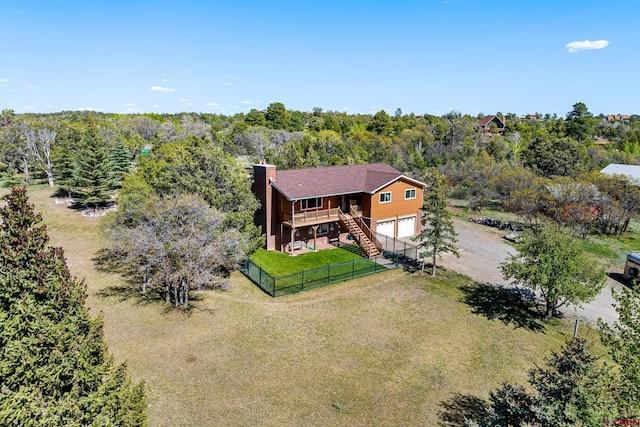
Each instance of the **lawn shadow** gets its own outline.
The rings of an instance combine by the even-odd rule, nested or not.
[[[486,401],[475,396],[467,394],[456,393],[453,397],[445,401],[439,402],[442,409],[439,413],[441,421],[439,426],[454,427],[464,426],[467,421],[481,421],[486,417],[488,409],[488,405]]]
[[[535,294],[531,291],[527,289],[517,288],[509,288],[487,284],[475,284],[471,285],[465,285],[460,288],[464,294],[462,301],[473,308],[473,313],[482,315],[488,319],[497,319],[508,325],[514,325],[515,328],[523,328],[535,332],[543,332],[545,328],[544,324],[540,320],[540,315],[536,308]]]

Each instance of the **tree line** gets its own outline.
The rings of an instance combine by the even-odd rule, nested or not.
[[[262,111],[256,109],[232,116],[209,114],[148,114],[124,115],[89,112],[62,112],[51,114],[18,114],[4,109],[0,118],[0,171],[6,184],[28,183],[38,176],[80,205],[98,209],[113,202],[117,194],[119,207],[102,222],[107,245],[101,259],[107,265],[129,276],[143,294],[157,296],[177,306],[189,307],[189,291],[226,285],[225,278],[238,261],[260,245],[259,231],[252,222],[258,203],[251,192],[246,166],[263,159],[283,169],[386,161],[411,177],[430,182],[432,169],[438,171],[452,187],[451,197],[470,199],[472,208],[480,208],[497,199],[503,209],[519,214],[533,226],[546,217],[570,228],[575,236],[592,232],[623,234],[630,218],[638,217],[638,187],[624,177],[605,177],[596,172],[609,161],[638,162],[639,117],[613,123],[602,117],[594,117],[582,103],[576,103],[564,119],[548,115],[534,119],[498,114],[505,122],[504,134],[493,128],[490,135],[478,128],[478,118],[453,112],[441,116],[405,114],[398,110],[392,117],[382,110],[373,115],[337,113],[316,108],[311,112],[290,111],[276,101]],[[214,248],[227,254],[223,259],[201,257],[188,266],[179,261],[181,254],[207,254]],[[181,227],[177,214],[191,219],[192,228]],[[598,138],[607,138],[609,145],[596,144]],[[173,232],[172,239],[162,243],[169,230]]]

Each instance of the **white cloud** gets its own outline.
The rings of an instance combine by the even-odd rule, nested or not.
[[[2,78],[1,80],[0,78],[0,83],[8,83],[9,81],[9,79]]]
[[[609,45],[609,41],[605,40],[599,40],[593,41],[586,40],[582,41],[576,41],[566,44],[567,49],[568,47],[568,52],[573,53],[585,50],[603,49]]]
[[[182,102],[189,102],[189,100],[184,98],[183,98],[178,101]]]
[[[253,104],[252,101],[242,101],[241,104],[244,104],[249,105]]]
[[[161,106],[159,104],[155,104],[154,103],[153,108],[158,108]]]
[[[168,79],[164,78],[163,77],[162,82],[168,82]]]
[[[37,86],[36,86],[32,84],[25,84],[25,86],[26,86],[28,90],[36,90],[38,89]]]
[[[44,108],[50,109],[53,108],[53,105],[47,104],[48,105],[44,105]]]
[[[150,87],[151,92],[152,91],[163,92],[174,92],[174,89],[172,88],[168,88],[160,86],[154,86]]]
[[[232,83],[228,82],[226,82],[225,81],[224,86],[232,86]]]
[[[33,106],[28,105],[26,106],[21,106],[22,110],[33,110],[36,108]]]
[[[135,105],[136,104],[132,103],[128,102],[130,103],[125,103],[124,106],[130,107],[134,107]]]
[[[214,102],[209,102],[204,105],[207,107],[217,107],[220,105]]]

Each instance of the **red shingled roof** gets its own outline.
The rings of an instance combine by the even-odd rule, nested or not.
[[[289,200],[296,200],[314,197],[324,197],[361,192],[372,193],[400,178],[405,178],[421,186],[425,184],[407,177],[389,165],[382,163],[372,164],[337,166],[290,170],[278,170],[276,174],[276,180],[272,182],[273,187],[281,193]]]
[[[504,123],[498,116],[492,115],[488,115],[479,121],[479,126],[484,127],[488,125],[494,118],[497,119],[504,127]]]

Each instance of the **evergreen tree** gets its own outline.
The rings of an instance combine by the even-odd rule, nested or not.
[[[620,407],[626,417],[640,413],[640,293],[635,289],[627,289],[623,288],[621,292],[612,292],[617,302],[616,309],[620,319],[610,326],[600,320],[599,325],[602,332],[602,341],[609,347],[609,351],[613,359],[619,366],[620,381],[618,381],[617,396]]]
[[[450,252],[459,256],[455,243],[457,242],[455,229],[449,212],[447,206],[444,179],[435,168],[432,168],[432,181],[422,206],[422,217],[421,219],[422,231],[412,239],[418,242],[418,249],[426,249],[418,254],[423,258],[422,269],[423,274],[426,257],[432,257],[432,276],[436,275],[436,266],[437,258],[444,252]]]
[[[130,152],[126,146],[122,141],[118,140],[114,144],[110,151],[109,160],[111,184],[112,189],[118,188],[121,186],[124,175],[131,169]]]
[[[491,403],[485,422],[480,425],[499,427],[534,425],[539,427],[602,426],[604,419],[618,416],[617,408],[613,400],[610,379],[605,366],[600,366],[597,357],[592,354],[586,340],[581,338],[572,338],[563,347],[559,353],[555,353],[547,359],[547,366],[533,368],[529,373],[529,382],[537,392],[533,394],[527,393],[524,388],[506,383],[495,392],[490,392]]]
[[[70,199],[72,196],[72,192],[75,186],[76,168],[76,156],[74,151],[71,147],[71,142],[68,140],[62,140],[52,153],[54,165],[54,171],[57,184],[61,191],[65,191]]]
[[[76,178],[77,190],[79,194],[79,201],[83,206],[91,205],[95,208],[110,201],[111,179],[111,175],[109,165],[109,152],[103,140],[99,134],[99,128],[91,119],[88,128],[81,141],[76,164]]]
[[[42,217],[35,213],[24,189],[14,189],[4,199],[6,206],[0,210],[0,426],[87,426],[122,425],[135,426],[146,425],[145,398],[142,384],[132,386],[124,365],[115,367],[104,342],[101,318],[91,319],[85,306],[86,290],[85,284],[71,276],[61,248],[47,247],[48,239],[45,225],[39,225]]]

